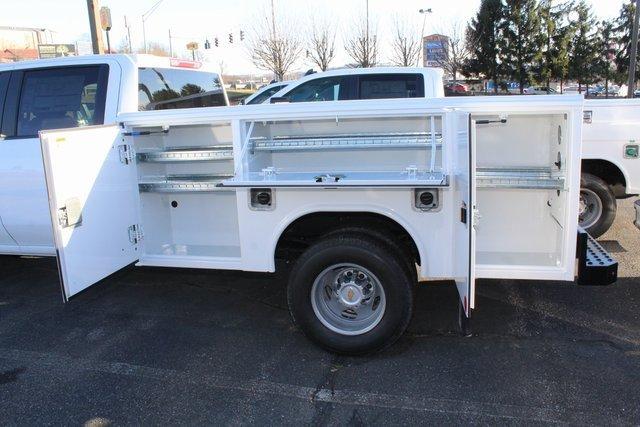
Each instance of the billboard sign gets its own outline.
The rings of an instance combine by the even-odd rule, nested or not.
[[[76,56],[76,48],[74,44],[39,44],[38,47],[39,58],[43,59],[70,56]]]
[[[446,36],[434,34],[436,35],[425,36],[423,40],[424,60],[424,67],[441,67],[442,62],[447,59],[449,38]]]

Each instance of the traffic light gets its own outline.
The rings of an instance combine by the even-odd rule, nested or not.
[[[215,47],[218,47],[219,46],[219,42],[218,37],[215,37],[214,39],[214,43]]]
[[[210,49],[211,47],[211,45],[208,39],[206,39],[204,44],[204,48],[206,49]]]
[[[232,44],[233,42],[233,34],[231,33],[229,33],[229,43]]]
[[[240,30],[240,41],[243,41],[244,39],[244,31]]]

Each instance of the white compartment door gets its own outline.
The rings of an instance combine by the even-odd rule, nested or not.
[[[474,227],[475,205],[475,122],[471,120],[469,114],[457,112],[453,114],[451,134],[455,136],[454,175],[454,199],[457,204],[453,223],[454,247],[454,263],[455,279],[461,302],[466,316],[470,317],[470,310],[474,307],[475,301],[475,231]]]
[[[138,206],[135,167],[127,153],[126,146],[117,126],[97,126],[76,129],[41,131],[41,142],[56,250],[64,301],[138,259]]]

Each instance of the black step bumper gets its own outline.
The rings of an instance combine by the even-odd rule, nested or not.
[[[605,286],[615,283],[617,279],[618,265],[617,261],[594,239],[583,229],[578,226],[577,241],[577,249],[576,256],[578,261],[577,284],[588,286]]]

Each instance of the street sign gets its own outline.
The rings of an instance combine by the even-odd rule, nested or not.
[[[61,57],[72,56],[76,56],[76,48],[74,44],[38,44],[39,59],[43,59]]]
[[[104,31],[110,31],[112,27],[111,15],[110,10],[108,7],[101,7],[99,12],[100,16],[101,26]]]
[[[198,43],[196,42],[188,42],[186,46],[187,49],[193,51],[198,50]]]

